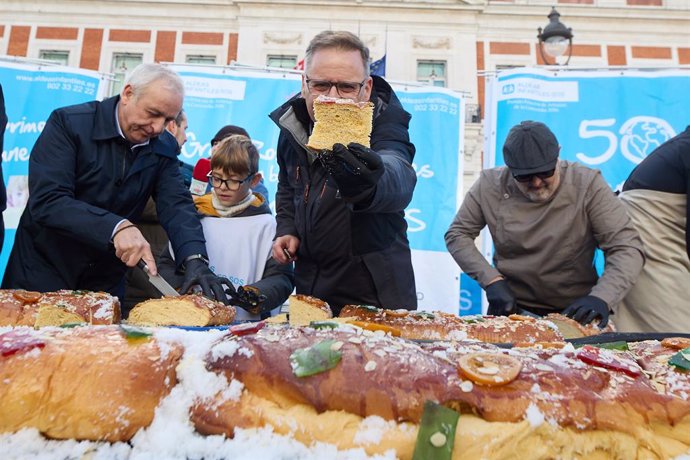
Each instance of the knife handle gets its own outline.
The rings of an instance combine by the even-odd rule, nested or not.
[[[146,263],[145,263],[143,259],[141,259],[137,262],[137,266],[143,270],[144,272],[148,274],[148,267]]]

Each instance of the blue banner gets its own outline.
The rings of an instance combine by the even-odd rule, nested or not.
[[[264,181],[269,193],[269,199],[273,209],[278,177],[278,167],[276,159],[276,149],[279,133],[277,126],[268,118],[269,113],[285,102],[300,90],[301,74],[296,72],[274,72],[243,70],[233,70],[212,66],[186,66],[170,65],[182,78],[185,85],[184,109],[188,120],[187,141],[183,146],[180,158],[193,166],[201,158],[209,158],[211,151],[211,140],[219,129],[230,124],[242,127],[247,131],[260,153],[260,169],[264,177]]]
[[[632,169],[659,145],[683,130],[690,122],[690,70],[606,71],[542,71],[534,69],[517,69],[498,74],[494,84],[495,112],[495,133],[490,146],[496,165],[503,165],[502,146],[511,127],[523,120],[541,121],[550,127],[562,146],[560,154],[561,159],[576,161],[600,170],[613,189],[620,188]]]
[[[683,130],[690,122],[690,69],[607,70],[529,69],[523,68],[500,72],[494,79],[488,81],[485,126],[489,134],[485,148],[485,167],[504,165],[502,148],[510,128],[526,119],[543,122],[554,132],[561,146],[560,158],[581,163],[600,170],[612,189],[619,190],[634,167],[657,147]],[[486,237],[483,243],[483,253],[490,261],[493,251],[490,238]],[[603,270],[603,256],[598,253],[595,262],[599,270]]]
[[[4,135],[2,158],[3,179],[7,189],[7,208],[3,215],[6,229],[5,239],[0,257],[0,272],[4,271],[14,239],[17,224],[28,199],[28,159],[33,145],[40,134],[51,112],[57,108],[93,100],[102,97],[101,92],[106,85],[102,85],[101,75],[96,72],[53,65],[41,65],[4,61],[0,61],[0,81],[2,85],[8,119],[8,123]]]
[[[413,166],[417,173],[418,181],[412,201],[405,213],[409,224],[408,234],[412,248],[419,302],[422,308],[443,309],[457,313],[459,305],[459,268],[447,252],[443,236],[451,222],[459,205],[458,193],[462,188],[462,166],[464,101],[459,94],[442,88],[393,85],[407,112],[411,112],[410,136],[417,149]],[[277,126],[268,118],[268,114],[299,91],[301,87],[301,73],[271,70],[233,69],[215,67],[170,65],[184,79],[186,95],[184,105],[188,118],[188,142],[183,146],[182,159],[193,165],[201,158],[210,156],[210,141],[219,128],[227,124],[233,124],[246,128],[260,152],[260,165],[273,209],[278,177],[278,168],[275,151],[279,132]]]

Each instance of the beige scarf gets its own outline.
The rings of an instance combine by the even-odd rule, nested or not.
[[[250,189],[246,197],[242,200],[236,204],[231,206],[225,206],[221,203],[216,194],[216,190],[212,188],[212,204],[219,216],[224,217],[231,217],[240,213],[249,207],[254,199],[253,193]]]

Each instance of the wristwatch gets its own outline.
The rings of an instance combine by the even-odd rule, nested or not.
[[[207,265],[209,265],[209,260],[205,255],[201,254],[194,254],[185,258],[182,265],[186,267],[187,263],[192,260],[199,259],[205,263]]]

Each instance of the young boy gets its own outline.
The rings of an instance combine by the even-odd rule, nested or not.
[[[230,292],[231,303],[242,308],[237,310],[236,320],[256,320],[270,316],[288,297],[293,290],[294,280],[292,265],[279,265],[271,256],[272,241],[275,235],[276,222],[263,195],[253,193],[252,189],[261,181],[261,174],[258,170],[259,152],[248,137],[240,135],[233,135],[220,141],[211,158],[211,171],[208,179],[212,187],[211,192],[195,198],[196,207],[201,216],[210,268],[216,275],[226,277],[239,287],[235,293]],[[175,270],[176,265],[168,247],[162,254],[158,263],[159,271],[175,288],[182,284],[183,277]]]

